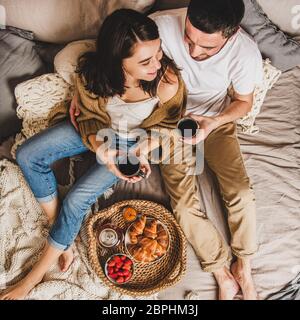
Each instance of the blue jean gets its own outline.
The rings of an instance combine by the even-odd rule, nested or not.
[[[41,203],[50,201],[57,197],[57,184],[56,179],[50,165],[57,160],[87,152],[88,148],[84,145],[79,134],[68,119],[52,127],[45,130],[29,139],[17,149],[16,159],[25,177],[25,178],[37,200]],[[97,162],[74,184],[64,199],[58,216],[50,231],[48,240],[51,245],[62,251],[68,249],[75,239],[79,231],[86,213],[102,194],[120,179],[109,171],[105,165],[102,165]],[[136,140],[127,140],[116,135],[115,138],[119,149],[131,148],[136,144]]]

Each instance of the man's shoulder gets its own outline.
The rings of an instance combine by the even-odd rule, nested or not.
[[[237,34],[237,39],[236,37],[237,44],[236,48],[237,48],[239,55],[240,59],[242,55],[244,58],[250,57],[258,57],[260,56],[260,52],[257,44],[253,38],[247,32],[242,29],[240,29]]]

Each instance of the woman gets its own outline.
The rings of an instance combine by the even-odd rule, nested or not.
[[[6,293],[0,299],[23,299],[42,279],[44,275],[59,258],[62,271],[66,271],[72,262],[73,256],[71,246],[79,231],[85,215],[93,203],[109,188],[121,179],[134,183],[140,181],[140,177],[128,178],[121,174],[115,163],[116,156],[122,155],[124,149],[130,148],[141,161],[143,170],[148,178],[151,172],[145,153],[157,146],[156,142],[151,137],[140,144],[132,133],[135,129],[142,128],[149,131],[153,127],[162,127],[175,128],[178,121],[185,110],[185,87],[173,62],[163,54],[157,26],[152,19],[132,10],[122,9],[111,14],[104,22],[99,33],[96,52],[88,52],[80,58],[76,82],[77,98],[80,104],[80,115],[77,119],[78,125],[78,133],[69,120],[63,120],[25,142],[17,151],[17,161],[28,183],[47,216],[52,227],[42,255],[29,274]],[[58,197],[56,180],[50,166],[55,160],[80,154],[89,150],[95,152],[98,162],[74,184],[60,207]],[[105,140],[95,136],[100,130],[111,128],[117,133],[114,138],[115,147],[103,148]],[[61,113],[65,116],[67,108],[62,104],[55,109],[51,122],[57,121]]]

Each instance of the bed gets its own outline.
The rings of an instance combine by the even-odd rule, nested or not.
[[[253,184],[257,202],[257,217],[259,250],[253,261],[253,273],[260,299],[300,299],[300,181],[299,161],[300,157],[300,67],[296,67],[291,70],[284,72],[274,86],[268,93],[260,113],[256,119],[256,124],[260,130],[255,136],[239,132],[239,137],[246,167]],[[40,209],[30,193],[12,156],[11,150],[16,138],[12,136],[0,145],[0,210],[0,292],[4,284],[13,284],[26,274],[39,255],[43,241],[48,232],[45,219]],[[76,244],[75,261],[70,271],[62,275],[55,266],[49,271],[41,284],[30,294],[29,299],[131,299],[109,291],[99,282],[88,263],[85,232],[84,227]],[[211,274],[203,272],[191,246],[188,246],[187,272],[177,285],[148,298],[169,300],[186,299],[202,299],[213,300],[217,298],[216,282]],[[122,182],[117,185],[112,195],[107,199],[102,198],[92,209],[92,213],[118,201],[128,199],[142,199],[151,200],[162,204],[169,208],[169,200],[160,177],[159,169],[153,165],[153,174],[148,181],[134,185],[128,185]],[[215,178],[206,166],[204,173],[198,177],[202,199],[202,208],[228,241],[229,234],[226,224],[226,214],[221,202]],[[70,164],[68,160],[59,161],[53,166],[61,187],[61,197],[67,192],[69,183],[83,174],[85,170],[94,160],[89,152],[73,161],[74,175],[70,178],[67,173]]]

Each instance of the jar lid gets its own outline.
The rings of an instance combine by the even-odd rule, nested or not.
[[[119,237],[117,232],[113,229],[108,227],[109,228],[104,228],[99,234],[99,243],[105,247],[112,247],[118,244],[119,240]]]

